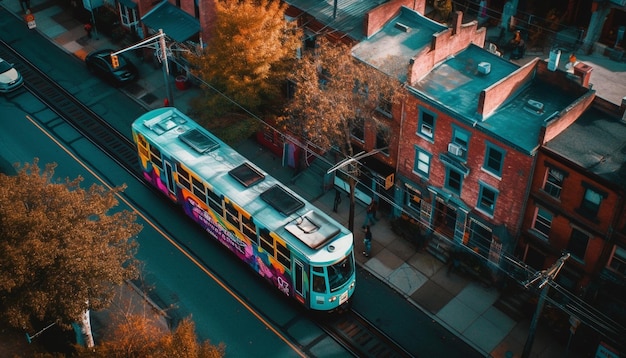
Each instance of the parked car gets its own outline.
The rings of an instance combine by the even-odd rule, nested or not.
[[[88,70],[104,80],[114,85],[119,86],[126,84],[135,80],[138,75],[138,71],[135,65],[122,54],[117,54],[119,65],[117,68],[113,68],[112,62],[110,54],[115,51],[111,49],[102,49],[90,53],[86,56],[85,61]]]
[[[7,93],[16,89],[23,84],[23,79],[21,75],[14,67],[14,65],[0,58],[0,93]]]

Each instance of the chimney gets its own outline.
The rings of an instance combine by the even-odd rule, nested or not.
[[[591,74],[593,68],[585,63],[580,62],[574,66],[574,75],[580,77],[581,81],[581,85],[588,88]]]
[[[453,23],[452,21],[453,27],[453,31],[452,35],[455,35],[459,33],[461,28],[462,23],[463,13],[460,11],[456,11],[453,15]]]

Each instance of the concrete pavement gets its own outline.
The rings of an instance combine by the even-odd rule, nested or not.
[[[380,219],[372,228],[373,235],[372,254],[367,258],[360,254],[363,250],[362,233],[355,231],[356,255],[359,264],[401,294],[407,301],[427,314],[483,354],[492,357],[517,357],[521,354],[529,332],[530,316],[509,316],[500,307],[501,291],[462,273],[450,273],[446,264],[394,233],[384,212],[379,212]],[[118,49],[119,45],[97,32],[92,39],[87,38],[82,24],[73,18],[70,12],[55,1],[30,0],[37,26],[33,31],[37,31],[68,52],[82,59],[92,50],[104,48]],[[308,170],[294,179],[292,169],[284,168],[271,152],[250,141],[245,141],[237,148],[252,161],[346,225],[348,221],[348,200],[343,200],[337,213],[333,213],[334,191],[324,191],[320,184],[319,176]],[[626,63],[619,63],[604,57],[599,52],[589,55],[578,55],[578,60],[593,66],[591,81],[599,96],[619,105],[626,94]],[[162,71],[149,63],[144,63],[130,56],[138,65],[140,73],[138,82],[122,90],[148,110],[162,106],[168,92]],[[565,357],[568,350],[565,342],[555,339],[549,329],[540,323],[536,333],[531,357]],[[180,91],[174,84],[174,77],[169,77],[171,91],[175,106],[185,112],[189,111],[189,101],[200,93],[200,88],[194,87]],[[18,1],[4,0],[0,4],[18,16],[24,15]],[[358,228],[365,219],[365,206],[357,204],[355,224]],[[529,51],[524,59],[516,61],[521,64],[535,56],[546,59],[548,54]],[[575,350],[569,348],[569,356],[574,357],[578,356]],[[561,66],[567,62],[562,57]]]

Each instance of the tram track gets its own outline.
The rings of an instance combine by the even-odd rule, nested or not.
[[[142,179],[138,165],[135,147],[133,142],[113,127],[106,121],[62,87],[27,59],[21,55],[5,42],[0,40],[0,57],[13,64],[21,74],[24,80],[24,88],[45,104],[60,117],[117,163],[138,179]]]
[[[392,339],[364,317],[352,309],[335,317],[326,319],[320,325],[325,332],[355,357],[398,358],[408,358],[414,356],[399,345]]]

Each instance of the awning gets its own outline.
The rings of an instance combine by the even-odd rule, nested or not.
[[[167,36],[177,42],[184,42],[200,31],[200,26],[199,21],[189,14],[175,6],[171,4],[166,0],[153,8],[141,18],[142,22],[148,27],[154,30],[162,29]]]
[[[119,2],[120,3],[128,8],[134,9],[137,8],[137,3],[136,3],[132,0],[118,0]]]

